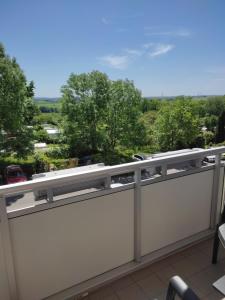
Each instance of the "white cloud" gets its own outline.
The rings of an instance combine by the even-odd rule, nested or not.
[[[132,49],[126,48],[128,49],[123,50],[129,55],[134,56],[142,56],[143,55],[143,51],[142,50]]]
[[[99,59],[101,62],[103,64],[112,68],[119,69],[121,70],[126,68],[128,66],[129,62],[129,57],[126,55],[107,55],[105,56],[104,56]]]
[[[164,44],[148,43],[150,44],[146,44],[142,46],[146,48],[147,49],[149,49],[148,54],[150,57],[154,57],[159,56],[165,54],[175,48],[175,46],[171,44]]]
[[[158,27],[146,27],[144,28],[145,32],[145,35],[148,36],[162,36],[179,37],[189,37],[191,36],[191,32],[189,30],[185,29],[167,30],[163,30]]]
[[[146,49],[148,49],[155,45],[154,43],[146,43],[145,45],[144,43],[142,47]]]
[[[129,48],[123,49],[123,55],[117,55],[111,54],[103,56],[99,58],[98,59],[100,63],[104,65],[115,69],[119,69],[122,70],[127,68],[129,64],[133,62],[138,58],[145,56],[154,57],[159,56],[165,54],[173,49],[174,49],[175,46],[171,44],[149,43],[143,45],[138,49],[131,49]]]

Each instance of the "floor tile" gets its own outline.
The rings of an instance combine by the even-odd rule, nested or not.
[[[147,295],[151,297],[155,297],[155,296],[160,294],[161,293],[167,288],[167,284],[166,284],[159,279],[157,275],[152,275],[148,277],[139,281],[138,284],[144,291]]]
[[[170,262],[168,258],[166,258],[162,260],[155,263],[151,265],[151,267],[154,272],[159,271],[170,265]]]
[[[160,280],[166,284],[168,284],[170,279],[171,278],[176,275],[177,275],[177,272],[170,266],[168,266],[158,271],[156,271],[156,274]]]
[[[142,269],[135,272],[130,275],[135,281],[138,281],[147,277],[148,277],[148,276],[153,274],[153,271],[151,267],[152,266],[148,267]]]
[[[185,256],[181,253],[178,252],[178,253],[173,254],[169,256],[164,260],[166,260],[168,265],[171,264],[175,263],[184,258]]]
[[[206,258],[200,258],[202,256],[198,254],[194,254],[181,260],[174,264],[172,264],[173,269],[176,271],[178,276],[186,278],[194,274],[199,272],[205,268],[210,264],[206,263],[207,260],[206,259],[204,264],[204,259]],[[198,262],[197,257],[199,257],[199,260]]]
[[[131,276],[128,276],[121,278],[115,281],[111,284],[112,289],[115,291],[117,291],[127,287],[135,283]]]
[[[128,287],[118,291],[115,293],[117,294],[119,299],[122,300],[147,300],[148,298],[144,292],[142,290],[137,284],[135,284]]]
[[[114,292],[110,285],[103,287],[92,293],[88,296],[88,299],[91,300],[105,300],[106,297],[110,297],[114,296]],[[111,300],[110,298],[109,300]]]
[[[212,246],[213,240],[210,239],[197,244],[190,248],[186,249],[179,253],[170,256],[145,268],[119,279],[104,287],[90,294],[85,300],[157,300],[165,300],[168,286],[170,278],[176,275],[180,276],[187,284],[201,299],[210,300],[220,300],[224,297],[212,287],[213,282],[225,274],[225,250],[221,245],[220,249],[218,263],[214,265],[211,264]]]

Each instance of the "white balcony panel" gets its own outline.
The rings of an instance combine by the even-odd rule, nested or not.
[[[5,261],[3,255],[3,244],[1,232],[1,221],[0,224],[0,299],[8,300],[10,299],[8,283],[7,276]]]
[[[210,222],[211,202],[213,178],[213,170],[203,172],[181,177],[142,187],[142,255],[150,253],[156,250],[178,241],[209,228]]]
[[[133,232],[134,224],[133,215],[134,204],[133,190],[129,190],[120,192],[51,209],[15,218],[10,220],[10,228],[15,262],[16,276],[19,290],[20,300],[41,299],[62,290],[128,262],[133,260]]]

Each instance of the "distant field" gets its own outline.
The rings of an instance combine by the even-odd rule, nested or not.
[[[35,100],[35,102],[39,108],[41,107],[45,107],[49,109],[58,109],[59,111],[60,107],[60,100],[56,101],[42,100]]]

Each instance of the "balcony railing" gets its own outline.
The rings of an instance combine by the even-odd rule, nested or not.
[[[87,170],[74,174],[64,174],[47,178],[40,178],[27,182],[0,187],[0,299],[35,299],[66,299],[140,268],[159,258],[201,239],[208,237],[213,233],[220,211],[223,198],[224,166],[221,162],[221,154],[225,152],[225,146],[206,150],[199,150],[156,158],[149,160],[113,166],[104,166],[100,168]],[[216,155],[215,163],[202,164],[203,158],[209,155]],[[124,184],[120,178],[129,178]]]

